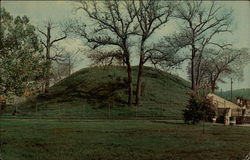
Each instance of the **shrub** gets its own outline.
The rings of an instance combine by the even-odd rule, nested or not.
[[[190,96],[189,102],[185,109],[182,111],[184,112],[183,114],[185,123],[197,124],[198,123],[202,120],[208,121],[212,121],[212,119],[215,115],[215,112],[214,107],[210,100],[209,100],[205,98],[199,98],[192,95],[193,96]]]

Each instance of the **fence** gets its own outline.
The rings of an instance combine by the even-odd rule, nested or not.
[[[157,104],[153,103],[145,103],[140,106],[123,106],[118,107],[114,105],[109,105],[105,107],[101,108],[84,104],[72,104],[70,105],[62,103],[60,104],[36,104],[31,107],[25,107],[9,106],[2,112],[1,117],[4,118],[24,118],[47,119],[160,119],[175,120],[182,119],[182,111],[186,104],[164,103]]]

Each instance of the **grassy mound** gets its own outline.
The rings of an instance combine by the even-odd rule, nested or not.
[[[124,67],[112,66],[108,67],[99,67],[85,68],[75,73],[56,84],[50,88],[48,94],[43,94],[38,96],[36,104],[26,104],[19,107],[20,110],[27,115],[31,115],[27,112],[36,112],[36,115],[54,117],[62,116],[67,118],[71,117],[100,118],[118,118],[155,117],[163,117],[167,119],[182,119],[182,110],[185,106],[187,102],[187,98],[186,91],[189,84],[188,82],[176,76],[170,74],[166,72],[160,71],[150,67],[145,67],[143,76],[142,91],[142,106],[136,107],[127,106],[126,101],[127,100],[126,71]],[[133,102],[135,97],[135,93],[137,72],[137,67],[133,67],[133,91],[134,89]]]

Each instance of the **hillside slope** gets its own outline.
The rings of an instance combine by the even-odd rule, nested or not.
[[[122,67],[112,66],[107,68],[99,67],[85,68],[75,73],[51,87],[47,94],[39,95],[36,102],[36,105],[30,105],[26,104],[19,107],[19,110],[21,110],[27,115],[33,114],[27,112],[37,112],[36,115],[55,117],[61,116],[66,117],[104,118],[111,117],[112,118],[157,117],[162,117],[166,119],[182,119],[182,111],[187,103],[187,98],[186,91],[189,83],[183,79],[165,72],[154,69],[155,68],[145,67],[145,71],[143,75],[142,96],[142,106],[138,107],[131,106],[127,106],[126,102],[127,98],[126,75],[126,70]],[[137,67],[133,67],[133,89],[135,94],[136,83]],[[133,95],[133,100],[134,102],[135,95]]]

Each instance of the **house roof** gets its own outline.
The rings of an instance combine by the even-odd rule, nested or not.
[[[240,109],[241,107],[223,98],[211,93],[210,93],[206,96],[211,99],[213,103],[218,107],[216,108],[225,108],[236,109]]]

